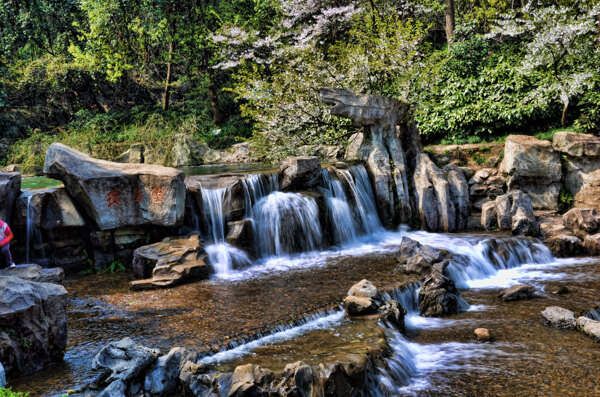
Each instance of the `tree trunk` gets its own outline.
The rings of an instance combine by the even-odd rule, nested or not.
[[[172,40],[169,44],[169,51],[167,67],[167,75],[165,81],[165,86],[162,100],[162,104],[163,110],[167,111],[169,107],[170,95],[170,88],[172,80],[172,63],[174,46],[174,42]]]
[[[598,32],[597,39],[597,41],[600,45],[600,14],[597,15]]]
[[[455,26],[454,0],[445,0],[446,5],[445,16],[445,27],[446,37],[448,45],[451,44]]]
[[[211,102],[211,106],[213,113],[213,117],[215,124],[215,125],[220,126],[222,123],[222,116],[219,107],[219,103],[217,94],[217,90],[213,83],[211,84],[209,88],[209,95]]]
[[[567,112],[569,105],[569,101],[565,101],[563,105],[564,105],[562,113],[561,122],[562,127],[566,127],[566,122]]]

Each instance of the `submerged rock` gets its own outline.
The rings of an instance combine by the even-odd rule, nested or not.
[[[516,190],[526,193],[531,199],[532,204],[534,209],[557,209],[562,177],[560,157],[559,153],[554,150],[550,142],[539,140],[531,136],[521,135],[510,135],[506,140],[503,160],[500,166],[500,172],[507,175],[508,192]]]
[[[63,286],[51,283],[29,281],[15,277],[1,276],[0,281],[0,334],[0,360],[9,375],[25,375],[39,370],[51,363],[62,359],[67,341],[67,316],[66,312],[67,298],[67,292]]]
[[[543,311],[541,312],[546,324],[559,328],[574,328],[576,324],[576,320],[572,311],[556,306],[548,307]]]
[[[62,284],[64,277],[64,270],[61,268],[50,268],[46,269],[36,264],[22,264],[15,267],[0,269],[0,276],[8,276],[17,277],[25,280],[37,282],[45,282],[49,283]]]
[[[161,242],[137,248],[134,252],[133,267],[135,276],[144,279],[131,282],[131,288],[135,290],[170,287],[184,282],[208,278],[209,270],[206,261],[207,256],[200,243],[198,235],[193,235],[187,238],[167,238]]]
[[[136,343],[130,338],[126,337],[116,342],[112,342],[102,348],[92,361],[92,370],[102,370],[107,377],[105,382],[108,383],[118,380],[126,382],[140,375],[157,357],[158,351]]]
[[[553,284],[548,286],[547,286],[545,290],[546,292],[559,295],[568,293],[570,291],[568,287],[562,284]]]
[[[499,294],[499,298],[506,302],[518,301],[523,300],[528,300],[533,298],[535,293],[535,287],[529,285],[525,285],[517,284],[506,289]]]
[[[423,283],[419,291],[419,308],[421,316],[430,317],[440,317],[458,313],[458,303],[459,295],[454,283],[451,279],[438,272],[433,272]]]
[[[171,227],[182,225],[184,213],[186,192],[184,182],[184,173],[175,169],[154,165],[123,164],[96,159],[59,143],[54,143],[47,149],[44,172],[48,176],[62,180],[69,194],[102,231],[128,226],[151,225]]]

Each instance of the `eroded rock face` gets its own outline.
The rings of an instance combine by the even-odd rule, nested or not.
[[[576,320],[572,311],[556,306],[551,306],[553,307],[548,307],[543,311],[541,313],[544,320],[546,324],[559,328],[574,328],[576,324]]]
[[[556,151],[561,152],[565,157],[564,162],[564,185],[566,190],[574,195],[574,207],[583,207],[600,209],[600,138],[593,135],[570,132],[557,132],[553,138],[553,145]]]
[[[20,193],[21,183],[21,174],[13,172],[0,172],[0,219],[7,221],[11,219],[14,203]]]
[[[68,192],[101,230],[106,230],[129,226],[150,225],[174,227],[182,224],[185,206],[185,189],[183,172],[173,169],[155,165],[140,165],[115,163],[96,159],[56,142],[47,149],[44,172],[47,176],[62,180]]]
[[[409,222],[411,215],[410,198],[407,179],[408,171],[403,147],[398,137],[396,129],[408,108],[406,104],[391,98],[380,96],[355,94],[347,90],[328,88],[321,88],[320,92],[321,100],[325,103],[331,105],[331,114],[351,119],[356,125],[365,126],[367,131],[356,139],[353,147],[359,147],[351,150],[350,156],[365,162],[374,190],[380,216],[386,227],[393,226],[395,222]]]
[[[135,290],[170,287],[188,281],[208,278],[209,272],[206,262],[206,256],[199,239],[199,235],[193,235],[187,238],[167,238],[161,242],[137,248],[134,252],[133,267],[136,277],[144,279],[131,282],[131,288]]]
[[[433,272],[423,283],[419,292],[419,307],[421,315],[427,317],[440,317],[458,313],[458,303],[459,295],[454,282],[445,276],[440,272]]]
[[[290,190],[305,190],[316,186],[320,180],[322,171],[319,159],[318,157],[291,157],[283,160],[280,167],[283,176],[281,186],[282,191]]]
[[[64,277],[64,270],[61,268],[52,268],[46,269],[36,264],[22,264],[15,267],[0,269],[0,276],[17,277],[29,281],[62,284]]]
[[[508,191],[519,190],[530,196],[532,204],[535,209],[558,209],[558,198],[561,186],[562,170],[559,153],[554,150],[550,142],[539,140],[533,137],[521,135],[511,135],[506,139],[504,158],[500,166],[500,172],[507,175]]]
[[[67,341],[67,318],[66,314],[67,292],[63,286],[51,283],[34,282],[14,277],[0,276],[0,361],[4,366],[8,375],[25,375],[39,370],[51,363],[62,359]]]
[[[117,380],[126,382],[141,374],[156,358],[158,354],[157,350],[151,349],[139,344],[135,343],[132,339],[127,337],[115,342],[110,343],[102,348],[92,361],[92,369],[97,370],[102,370],[107,377],[105,383],[110,383]]]

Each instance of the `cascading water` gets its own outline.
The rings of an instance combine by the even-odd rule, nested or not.
[[[362,165],[349,167],[349,170],[339,170],[338,173],[346,182],[350,189],[355,205],[354,211],[357,222],[358,234],[370,234],[382,230],[381,222],[379,218],[371,185],[365,168]]]
[[[246,212],[246,217],[251,219],[253,216],[253,209],[260,199],[275,191],[279,190],[279,182],[277,173],[272,173],[270,174],[253,174],[242,180],[242,185],[244,189]]]
[[[337,178],[332,180],[329,169],[322,172],[325,188],[325,193],[327,204],[329,219],[332,229],[333,244],[340,245],[356,238],[356,226],[354,222],[352,213],[341,182]]]
[[[30,211],[30,207],[31,195],[27,195],[26,217],[26,263],[30,263],[30,244],[32,228],[32,217]]]
[[[201,191],[203,202],[203,213],[205,221],[208,226],[209,236],[212,240],[214,244],[205,247],[210,263],[214,269],[217,276],[226,277],[235,268],[240,268],[249,266],[251,262],[247,254],[243,251],[225,242],[225,226],[226,220],[223,213],[224,203],[228,188],[208,189],[203,188]]]
[[[276,191],[261,199],[254,208],[255,240],[257,244],[257,250],[262,257],[271,256],[279,256],[297,252],[314,251],[322,246],[322,233],[319,220],[319,212],[315,200],[299,193],[287,193]]]

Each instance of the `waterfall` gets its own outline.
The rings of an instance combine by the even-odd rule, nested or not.
[[[244,189],[245,198],[246,216],[248,218],[253,218],[253,209],[260,199],[275,191],[279,190],[279,182],[277,173],[272,173],[270,174],[253,174],[242,180],[242,185]]]
[[[325,188],[325,194],[327,205],[329,219],[332,229],[332,235],[334,244],[341,245],[356,238],[356,226],[353,220],[353,216],[341,182],[337,179],[332,179],[329,170],[322,171]]]
[[[32,228],[32,217],[30,211],[30,207],[31,195],[27,195],[26,218],[26,263],[30,263],[30,243]]]
[[[260,256],[279,256],[291,253],[316,250],[322,246],[322,234],[319,219],[319,212],[315,200],[298,193],[287,193],[276,191],[261,199],[255,206],[253,220],[255,224],[255,239]]]
[[[249,266],[251,262],[247,254],[243,251],[225,242],[225,225],[227,220],[223,213],[224,201],[229,188],[224,188],[210,189],[202,188],[201,191],[202,198],[204,219],[207,225],[209,236],[212,240],[213,244],[205,247],[208,256],[209,262],[212,266],[217,276],[226,277],[234,269]]]
[[[600,306],[590,311],[586,313],[585,312],[585,317],[598,321],[600,321]]]
[[[338,172],[345,181],[349,187],[355,206],[354,210],[355,218],[358,224],[359,234],[370,234],[383,229],[379,217],[372,188],[365,168],[362,165],[349,167],[349,170],[339,170]]]

